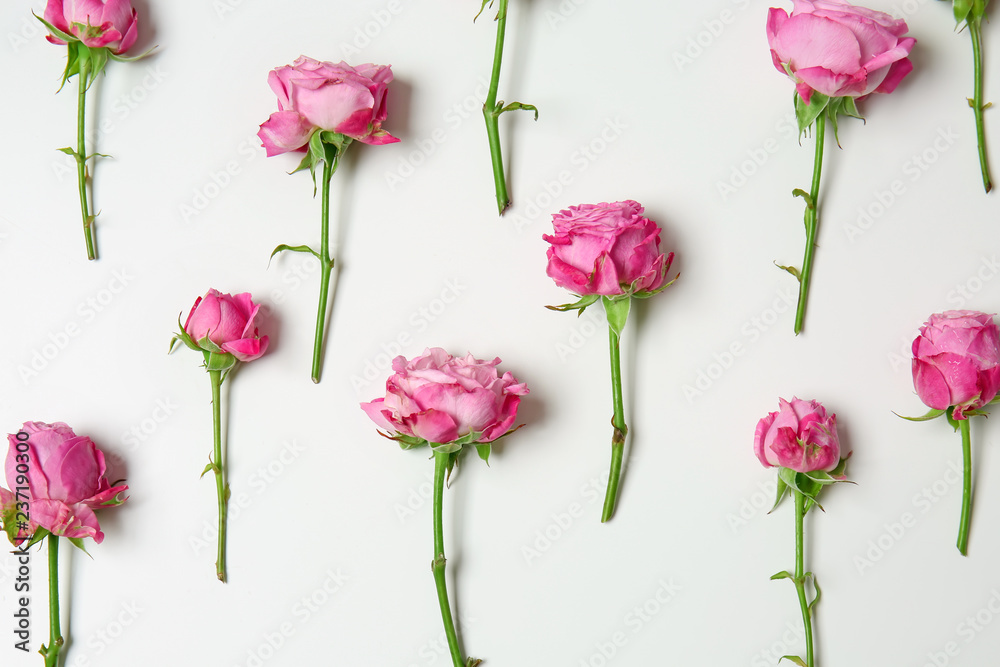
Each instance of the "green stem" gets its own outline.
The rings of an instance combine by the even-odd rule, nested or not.
[[[811,611],[807,602],[805,587],[804,550],[804,536],[805,496],[797,491],[793,491],[795,502],[796,542],[796,558],[795,575],[793,579],[795,585],[803,619],[806,644],[806,667],[814,667],[813,638],[811,619]]]
[[[814,161],[814,168],[810,196],[805,213],[805,223],[807,239],[802,269],[800,276],[800,287],[794,329],[796,336],[802,331],[807,300],[818,227],[818,201],[825,140],[825,113],[821,113],[815,120],[815,129],[816,145]]]
[[[64,640],[61,634],[60,621],[58,561],[59,540],[57,535],[51,534],[48,537],[49,600],[50,637],[48,646],[43,646],[39,652],[43,655],[45,667],[56,667]]]
[[[88,259],[93,260],[97,258],[93,228],[94,218],[90,213],[87,192],[87,178],[85,134],[85,118],[86,94],[89,75],[89,60],[82,58],[80,62],[79,81],[77,132],[77,149],[75,157],[77,163],[78,179],[78,185],[82,216]]]
[[[229,488],[225,481],[225,464],[223,459],[221,429],[221,399],[222,371],[210,370],[209,373],[212,386],[213,426],[214,447],[213,452],[212,467],[215,474],[219,515],[218,528],[218,546],[216,567],[218,579],[223,583],[227,581],[226,562],[226,545],[227,509],[229,494]]]
[[[483,109],[490,149],[496,196],[499,214],[503,214],[510,204],[504,172],[499,131],[499,119],[501,112],[497,102],[497,97],[505,35],[508,0],[499,0],[497,19],[497,32],[492,73],[489,91]]]
[[[966,418],[959,421],[962,439],[963,455],[963,489],[962,506],[957,547],[963,556],[967,555],[971,515],[972,460],[971,453],[970,420]]]
[[[435,582],[441,612],[450,652],[454,667],[466,667],[459,646],[448,597],[445,572],[446,562],[444,548],[443,525],[443,492],[449,457],[448,453],[434,452],[435,467],[433,509],[434,559],[432,563],[432,570]]]
[[[612,442],[612,459],[605,499],[602,514],[602,523],[611,519],[615,510],[626,435],[628,430],[625,423],[621,374],[620,349],[620,338],[615,329],[609,326],[609,333],[613,403],[614,411],[612,421],[614,432]]]
[[[332,268],[334,263],[329,254],[329,215],[330,183],[339,159],[339,153],[332,163],[329,159],[323,160],[323,169],[321,203],[321,249],[320,253],[321,273],[321,286],[315,334],[311,377],[314,383],[320,383],[325,323],[327,316],[327,309],[329,286]]]
[[[992,184],[986,149],[983,114],[984,108],[982,97],[983,79],[982,66],[981,29],[982,21],[981,17],[972,17],[967,21],[972,41],[974,62],[974,99],[969,103],[973,108],[976,124],[979,159],[985,191],[989,193],[992,188]]]

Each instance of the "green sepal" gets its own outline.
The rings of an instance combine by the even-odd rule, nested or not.
[[[396,441],[400,445],[401,449],[406,450],[428,445],[429,443],[424,439],[399,433],[389,434],[378,430],[378,434],[388,439]]]
[[[77,37],[71,34],[66,33],[55,27],[55,26],[36,14],[32,11],[32,15],[41,22],[42,22],[52,35],[66,42],[71,43],[75,41],[79,41]]]
[[[793,266],[780,265],[775,262],[776,267],[783,270],[794,276],[801,283],[801,278],[799,269]]]
[[[312,154],[307,151],[305,155],[300,162],[298,166],[289,173],[289,175],[293,174],[308,168],[312,173]]]
[[[825,111],[833,128],[835,139],[840,148],[839,135],[838,116],[843,115],[862,120],[864,120],[863,116],[858,112],[854,97],[836,97],[831,99]]]
[[[794,104],[800,138],[826,108],[830,101],[830,97],[814,91],[811,96],[808,105],[804,102],[796,90],[794,93]]]
[[[973,0],[954,0],[953,5],[953,11],[956,23],[960,24],[966,20],[973,7]]]
[[[219,352],[203,350],[205,362],[205,367],[207,371],[227,371],[234,367],[238,361],[234,355],[220,351]],[[205,337],[201,342],[208,341]]]
[[[578,310],[578,316],[581,316],[584,310],[591,305],[595,303],[600,299],[600,295],[593,294],[580,297],[580,298],[576,303],[564,304],[557,306],[546,306],[547,309],[564,312],[572,310]]]
[[[283,251],[287,251],[309,253],[316,257],[317,259],[321,259],[319,254],[308,245],[290,246],[286,244],[279,244],[272,252],[269,258],[270,261],[276,254]]]
[[[808,667],[805,661],[801,658],[797,656],[789,655],[785,655],[780,658],[779,661],[784,660],[788,660],[792,662],[800,667]]]
[[[793,575],[787,571],[781,571],[771,576],[769,580],[791,579],[795,580]]]
[[[82,551],[89,557],[92,559],[94,558],[90,555],[84,545],[83,538],[75,538],[67,537],[66,539],[74,546]]]
[[[25,550],[42,541],[51,534],[49,530],[39,526],[38,528],[23,548]]]
[[[181,341],[188,347],[193,350],[202,351],[186,331],[180,321],[181,314],[179,312],[178,319],[178,325],[179,333],[175,334],[170,342],[170,346],[168,350],[168,354],[172,353],[177,341]]]
[[[499,115],[505,112],[517,110],[526,110],[534,112],[534,120],[538,120],[538,109],[533,105],[525,104],[518,102],[512,102],[498,109],[495,115]],[[501,102],[496,106],[500,107],[503,103]]]
[[[777,482],[777,488],[775,501],[771,509],[768,514],[772,513],[777,508],[788,492],[788,485],[779,475]]]
[[[635,298],[645,299],[662,292],[673,284],[678,279],[680,274],[678,273],[675,278],[663,284],[655,290],[647,291],[638,291],[638,283],[643,278],[637,278],[627,290],[627,294]],[[661,274],[661,280],[665,275],[668,267],[665,261]]]
[[[489,466],[489,457],[491,453],[491,443],[481,443],[476,445],[477,452],[480,458]]]
[[[897,416],[906,420],[916,422],[928,421],[939,417],[945,414],[946,410],[938,410],[931,408],[925,415],[918,417],[909,417],[893,412]]]
[[[151,54],[157,47],[155,45],[143,53],[136,56],[125,56],[117,55],[110,51],[108,51],[108,57],[114,61],[123,62],[135,62],[145,58]]]
[[[609,327],[620,337],[623,330],[626,324],[630,309],[631,301],[631,296],[619,297],[614,297],[602,296],[601,299],[604,306]]]
[[[957,433],[960,429],[960,422],[953,417],[954,406],[947,408],[945,415],[948,422],[953,428]]]
[[[103,48],[90,48],[91,66],[89,76],[90,80],[87,84],[88,89],[97,76],[103,72],[107,64],[109,50],[105,47]]]
[[[429,443],[433,452],[454,453],[459,451],[466,445],[476,443],[482,436],[482,432],[471,431],[464,436],[453,441],[445,443]]]

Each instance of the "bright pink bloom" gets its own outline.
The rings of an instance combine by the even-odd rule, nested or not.
[[[197,299],[184,325],[184,330],[199,347],[208,351],[221,351],[232,354],[240,361],[248,362],[257,359],[265,353],[268,343],[268,336],[261,337],[255,322],[260,306],[254,303],[249,292],[233,295],[221,293],[211,288],[206,295]]]
[[[554,235],[543,235],[543,239],[551,244],[547,252],[548,263],[546,272],[556,283],[578,295],[602,295],[611,296],[655,291],[663,285],[674,253],[664,255],[659,248],[661,228],[654,222],[642,216],[644,208],[635,201],[627,200],[621,202],[574,206],[553,215]]]
[[[7,483],[11,490],[0,488],[0,506],[5,524],[13,520],[18,509],[17,502],[27,502],[27,513],[30,519],[28,531],[19,530],[19,539],[28,537],[41,527],[56,535],[74,538],[92,537],[99,544],[104,537],[93,510],[123,502],[118,496],[129,488],[125,485],[111,487],[107,480],[104,455],[87,436],[78,436],[64,423],[25,422],[19,433],[8,435],[9,447],[5,468]],[[23,494],[26,486],[28,501],[16,495],[17,490]]]
[[[135,43],[137,36],[137,15],[129,0],[48,0],[44,15],[46,21],[65,33],[73,35],[87,46],[97,48],[106,47],[117,55],[123,54]],[[54,44],[66,44],[64,40],[47,34],[46,39]]]
[[[488,443],[508,433],[513,427],[521,397],[529,392],[526,385],[517,381],[509,372],[499,377],[496,367],[500,362],[499,358],[489,361],[476,359],[470,354],[463,358],[453,357],[441,348],[431,348],[409,362],[402,356],[395,357],[392,367],[395,372],[386,382],[386,396],[360,405],[378,426],[390,432],[420,438],[429,442],[441,444],[458,440],[471,432],[482,433],[477,442]]]
[[[793,397],[791,402],[779,398],[779,410],[768,414],[758,422],[755,432],[755,454],[765,467],[780,466],[799,472],[832,471],[840,462],[840,447],[835,414],[828,415],[824,407],[816,400],[805,401]]]
[[[278,99],[279,111],[274,113],[261,125],[258,134],[269,157],[294,150],[304,150],[311,134],[317,129],[339,133],[365,144],[381,145],[400,141],[380,127],[387,116],[386,100],[388,84],[393,78],[390,66],[367,64],[353,67],[344,62],[337,64],[318,61],[301,55],[293,64],[276,68],[269,73],[268,82]]]
[[[793,12],[789,15],[784,9],[774,8],[769,9],[766,31],[774,65],[780,72],[790,74],[803,101],[809,103],[813,91],[832,97],[862,97],[874,92],[891,93],[913,67],[908,56],[916,40],[902,35],[909,29],[904,21],[882,12],[848,4],[839,0],[793,0]]]
[[[991,315],[978,311],[946,311],[932,315],[921,329],[919,335],[912,344],[912,370],[914,386],[921,400],[931,408],[942,410],[954,406],[954,419],[965,419],[964,411],[981,407],[992,400],[1000,388],[1000,332]]]

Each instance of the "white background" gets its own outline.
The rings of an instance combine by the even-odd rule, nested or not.
[[[514,206],[498,219],[481,108],[496,35],[489,10],[473,24],[478,2],[394,1],[268,3],[260,0],[141,2],[139,52],[157,43],[156,54],[138,64],[111,63],[89,97],[90,150],[115,156],[96,163],[99,261],[86,262],[72,161],[55,149],[75,143],[76,80],[56,95],[66,49],[47,44],[25,1],[0,6],[0,58],[5,76],[0,253],[4,433],[26,420],[65,421],[103,447],[131,488],[127,504],[99,515],[107,540],[84,554],[62,549],[67,665],[329,665],[448,666],[431,573],[430,460],[380,438],[357,404],[380,395],[390,356],[435,346],[502,361],[530,390],[519,417],[527,426],[498,446],[489,468],[471,456],[444,495],[449,580],[466,652],[495,665],[772,665],[780,654],[804,652],[793,585],[767,577],[794,564],[792,505],[766,516],[774,477],[751,453],[755,423],[784,397],[817,398],[837,414],[855,482],[825,491],[825,509],[808,518],[807,563],[824,590],[815,618],[820,665],[988,665],[1000,649],[1000,463],[996,420],[974,420],[976,494],[969,558],[958,555],[960,439],[943,420],[915,425],[893,415],[925,412],[911,387],[908,346],[927,315],[954,307],[1000,311],[998,193],[983,195],[976,159],[969,38],[954,32],[949,2],[870,0],[869,6],[905,16],[917,41],[913,72],[894,93],[863,102],[867,123],[842,121],[839,150],[829,137],[821,201],[821,229],[806,331],[792,336],[794,280],[772,264],[801,264],[803,203],[789,192],[810,182],[814,141],[791,132],[792,84],[771,65],[764,30],[767,4],[742,0],[687,3],[514,0],[499,96],[537,105],[541,116],[507,113],[500,125]],[[338,273],[322,384],[308,379],[319,273],[303,254],[267,260],[276,244],[318,244],[319,202],[293,156],[266,159],[254,133],[276,106],[266,72],[299,56],[393,65],[387,127],[401,144],[352,147],[333,181],[332,208]],[[630,442],[618,513],[610,524],[598,523],[609,454],[611,403],[605,326],[596,308],[581,319],[542,308],[572,298],[544,275],[549,214],[570,205],[635,198],[664,229],[662,248],[676,252],[677,284],[634,309],[625,333],[624,368]],[[211,447],[210,385],[198,354],[165,351],[178,319],[207,288],[251,293],[268,307],[269,352],[226,381],[232,496],[229,585],[214,577],[215,483],[198,478]],[[0,649],[3,665],[39,665],[42,658],[13,650],[13,556],[0,558]],[[44,550],[32,569],[33,648],[47,640]],[[1000,39],[986,26],[987,100],[1000,97]],[[987,131],[1000,176],[1000,116],[989,112]]]

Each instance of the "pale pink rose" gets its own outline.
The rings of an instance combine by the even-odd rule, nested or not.
[[[841,450],[836,425],[836,414],[829,414],[817,400],[804,401],[793,397],[791,402],[779,398],[779,410],[768,414],[758,422],[755,432],[754,453],[765,467],[779,466],[799,472],[830,471],[839,465]]]
[[[208,351],[216,351],[213,347],[233,355],[240,361],[247,362],[257,359],[266,352],[269,337],[260,335],[255,321],[261,307],[254,303],[249,293],[242,293],[234,295],[221,293],[213,288],[206,295],[197,299],[184,325],[184,330],[199,347]]]
[[[774,65],[781,72],[790,74],[803,101],[809,103],[813,91],[832,97],[862,97],[874,92],[891,93],[913,67],[908,56],[916,40],[902,35],[909,29],[905,22],[888,14],[834,0],[793,0],[793,12],[789,15],[784,9],[774,8],[769,9],[766,31]]]
[[[45,20],[63,32],[74,36],[87,46],[96,48],[105,47],[117,55],[123,54],[135,43],[137,36],[137,15],[129,0],[48,0],[44,15]],[[47,35],[45,39],[55,44],[67,43],[56,36]]]
[[[911,364],[914,386],[921,400],[931,408],[942,410],[954,406],[954,419],[965,419],[964,411],[981,407],[992,400],[1000,388],[1000,332],[991,315],[981,312],[961,310],[931,315],[912,344],[913,359]]]
[[[400,141],[380,127],[387,116],[386,100],[388,84],[393,78],[390,66],[367,64],[353,67],[344,62],[337,64],[318,61],[301,55],[293,64],[276,68],[269,73],[268,82],[277,97],[279,111],[274,113],[261,125],[258,133],[268,156],[305,149],[311,134],[317,129],[339,133],[365,144],[381,145]]]
[[[9,447],[5,468],[8,489],[0,488],[0,504],[4,524],[15,519],[18,502],[28,502],[29,529],[16,532],[19,540],[32,535],[39,526],[56,535],[74,538],[92,537],[99,544],[104,538],[94,511],[102,507],[116,505],[125,500],[118,497],[129,488],[125,485],[112,487],[105,478],[106,468],[104,455],[87,436],[78,436],[64,423],[25,422],[19,433],[8,435]]]
[[[665,255],[659,249],[661,228],[654,222],[642,216],[644,208],[633,200],[617,202],[574,206],[553,215],[554,235],[543,235],[543,239],[552,245],[547,250],[547,274],[559,285],[578,295],[602,295],[611,296],[655,291],[664,284],[667,271],[673,258],[673,252]]]
[[[526,385],[518,382],[508,371],[500,377],[496,368],[500,362],[499,358],[489,361],[476,359],[470,354],[463,358],[453,357],[441,348],[431,348],[409,362],[403,356],[395,357],[392,366],[395,373],[386,380],[386,396],[360,405],[377,425],[389,432],[418,438],[437,444],[455,441],[473,432],[482,434],[475,442],[488,443],[508,433],[513,427],[521,397],[529,392]]]

